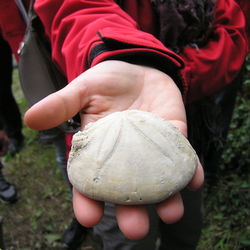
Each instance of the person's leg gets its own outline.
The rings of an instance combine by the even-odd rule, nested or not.
[[[12,53],[10,48],[7,42],[0,37],[0,66],[1,64],[0,71],[0,107],[1,113],[5,128],[5,130],[9,138],[9,149],[10,153],[14,154],[20,151],[23,145],[24,139],[22,132],[22,120],[20,111],[12,92]]]
[[[93,228],[94,235],[101,241],[101,243],[103,246],[102,250],[155,250],[156,245],[156,241],[158,233],[158,220],[155,213],[153,207],[149,207],[149,213],[151,217],[150,233],[144,239],[140,240],[130,240],[125,237],[121,232],[118,227],[115,217],[115,208],[113,204],[107,203],[105,207],[105,213],[103,218],[99,224]]]
[[[195,250],[200,237],[202,226],[202,215],[203,211],[202,204],[202,191],[201,189],[197,191],[192,191],[186,190],[182,191],[182,195],[184,204],[185,211],[182,219],[176,223],[167,225],[168,224],[160,223],[161,241],[161,245],[159,249],[162,250]]]
[[[203,166],[205,170],[206,176],[207,181],[210,186],[213,186],[214,182],[217,181],[217,175],[222,154],[225,147],[228,132],[229,128],[232,118],[238,91],[243,81],[243,75],[244,71],[242,70],[235,79],[232,84],[229,85],[219,92],[215,97],[215,104],[218,108],[218,113],[214,120],[214,137],[208,147],[207,151],[203,152],[204,158],[204,162]]]

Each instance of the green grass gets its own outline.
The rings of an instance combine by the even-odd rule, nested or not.
[[[199,250],[208,249],[214,250],[219,249],[223,250],[250,249],[250,225],[249,221],[250,215],[249,203],[250,199],[250,178],[249,174],[243,175],[239,169],[232,171],[224,171],[218,174],[220,177],[218,182],[209,192],[205,194],[205,211],[203,231],[199,246]]]

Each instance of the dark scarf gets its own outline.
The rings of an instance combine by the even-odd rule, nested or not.
[[[159,37],[162,42],[168,47],[178,51],[184,46],[189,45],[201,46],[205,43],[212,25],[214,9],[216,0],[151,0],[152,4],[155,6],[155,10],[159,17]]]

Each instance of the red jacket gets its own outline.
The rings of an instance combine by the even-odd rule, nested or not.
[[[152,28],[148,22],[152,18],[152,13],[149,7],[150,1],[140,0],[123,0],[123,7],[128,13],[122,10],[114,1],[108,0],[91,1],[87,0],[37,0],[35,6],[37,12],[45,26],[47,35],[51,38],[53,57],[70,81],[88,68],[106,59],[134,60],[141,57],[148,58],[149,63],[153,59],[154,65],[174,77],[173,72],[178,71],[181,78],[181,87],[185,100],[189,102],[213,94],[228,84],[230,84],[240,70],[248,52],[248,41],[246,29],[246,18],[240,6],[233,0],[217,0],[211,38],[206,45],[198,50],[187,46],[181,55],[176,54],[167,48],[156,38],[143,30],[153,32]],[[244,10],[250,5],[249,0],[244,0],[245,5]]]
[[[175,79],[182,90],[185,101],[190,102],[212,94],[231,83],[241,68],[242,64],[249,49],[247,34],[250,35],[250,0],[217,0],[214,23],[210,41],[203,47],[198,50],[188,47],[184,48],[183,53],[178,55],[168,49],[156,38],[149,33],[154,34],[153,15],[150,0],[123,0],[123,11],[113,0],[100,0],[96,1],[84,0],[36,0],[36,10],[43,22],[47,33],[51,40],[53,51],[53,58],[70,81],[88,68],[106,59],[117,59],[133,61],[137,58],[143,57],[143,62],[147,61],[175,78],[176,74],[172,73],[177,71],[179,77]],[[9,42],[15,54],[25,31],[25,25],[15,4],[15,0],[0,1],[0,31],[5,39]],[[30,0],[25,0],[26,4]]]
[[[123,0],[123,11],[113,0],[36,0],[36,10],[44,24],[47,34],[51,41],[54,60],[67,76],[69,81],[73,79],[87,69],[104,60],[114,58],[133,61],[137,58],[142,57],[150,63],[174,77],[177,75],[172,73],[176,71],[179,77],[175,80],[180,84],[186,102],[190,102],[212,94],[231,82],[240,70],[246,55],[249,51],[247,35],[250,35],[249,29],[250,25],[250,0],[217,0],[217,5],[215,11],[215,17],[210,41],[206,45],[198,50],[186,46],[180,56],[165,47],[157,38],[150,34],[155,34],[155,29],[152,25],[154,16],[149,0]],[[10,44],[15,54],[25,31],[25,25],[15,5],[14,0],[0,1],[0,31],[4,37]],[[69,146],[71,137],[67,137]]]

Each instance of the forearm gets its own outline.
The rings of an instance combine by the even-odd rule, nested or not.
[[[44,25],[46,32],[50,39],[52,46],[53,58],[67,76],[70,81],[87,69],[105,60],[113,59],[137,63],[154,64],[154,67],[159,69],[169,74],[174,72],[175,76],[178,70],[183,64],[179,56],[167,48],[151,34],[140,31],[132,18],[128,15],[113,1],[92,1],[92,4],[88,1],[60,1],[36,0],[36,10]]]

